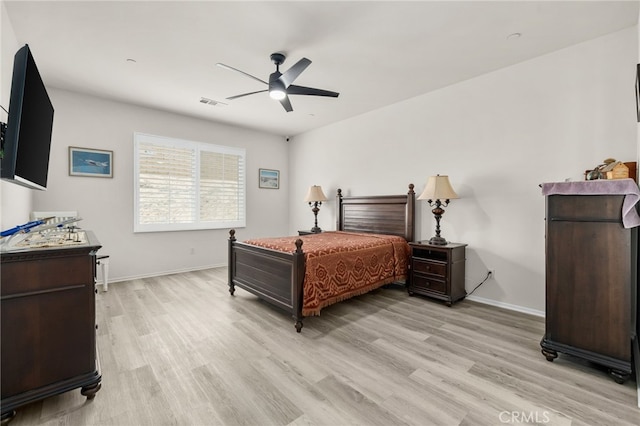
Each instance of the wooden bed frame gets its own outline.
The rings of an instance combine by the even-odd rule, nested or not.
[[[305,273],[305,259],[302,247],[303,241],[299,238],[295,243],[295,251],[287,253],[255,246],[237,241],[235,237],[235,229],[229,231],[228,257],[229,291],[233,296],[236,286],[248,291],[269,303],[292,314],[295,324],[296,331],[300,332],[303,326],[302,320],[303,284]],[[384,234],[400,236],[411,242],[414,236],[415,198],[414,185],[410,183],[408,194],[401,195],[345,197],[339,188],[336,195],[337,215],[336,229],[342,231]]]

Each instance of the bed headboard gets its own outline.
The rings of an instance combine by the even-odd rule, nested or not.
[[[414,240],[415,199],[414,184],[409,184],[408,194],[400,195],[366,196],[346,197],[342,196],[342,190],[338,189],[336,198],[337,214],[337,221],[336,230],[343,231],[373,233],[396,235],[403,237],[410,242]]]

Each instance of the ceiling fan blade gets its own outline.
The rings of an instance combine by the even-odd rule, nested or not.
[[[280,102],[286,111],[289,112],[293,111],[293,109],[289,99],[288,96],[285,96],[285,98],[281,99]]]
[[[235,71],[260,82],[268,85],[269,84],[265,81],[256,77],[245,72],[230,66],[220,63],[215,64],[220,67],[228,70]]]
[[[306,58],[303,58],[295,64],[284,73],[279,78],[284,84],[287,89],[293,82],[293,81],[313,62]]]
[[[338,97],[339,93],[331,91],[326,90],[307,87],[302,86],[290,85],[286,90],[288,95],[308,95],[319,96],[334,97]]]
[[[229,97],[225,98],[228,100],[232,100],[246,96],[259,93],[266,92],[269,90],[267,89],[263,89],[265,90],[256,91],[242,94]]]

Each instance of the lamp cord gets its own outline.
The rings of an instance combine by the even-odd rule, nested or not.
[[[467,293],[467,296],[471,295],[474,291],[487,281],[491,276],[492,274],[490,270],[489,272],[488,270],[487,275],[476,287],[471,290],[471,292]]]

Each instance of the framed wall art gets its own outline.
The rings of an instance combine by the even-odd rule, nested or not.
[[[74,147],[69,146],[69,176],[76,176],[101,177],[109,178],[113,178],[113,151]]]
[[[279,170],[263,169],[259,169],[259,188],[275,189],[279,189]]]

